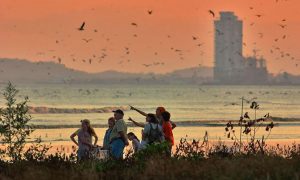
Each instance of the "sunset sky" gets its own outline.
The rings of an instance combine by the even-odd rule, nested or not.
[[[213,52],[213,21],[219,18],[219,11],[233,11],[244,23],[244,56],[253,55],[253,48],[258,50],[257,55],[266,58],[269,71],[273,73],[288,71],[294,74],[300,74],[300,16],[299,12],[300,0],[168,0],[84,0],[0,0],[0,58],[12,58],[27,59],[31,61],[51,61],[58,62],[59,58],[67,67],[92,72],[98,72],[108,70],[114,70],[130,72],[148,72],[163,73],[183,68],[199,66],[213,66],[214,59]],[[83,22],[87,23],[84,31],[77,30]],[[215,19],[208,11],[213,10],[216,15]],[[93,39],[87,43],[83,39]],[[176,49],[182,51],[176,53]],[[153,11],[150,15],[148,11]]]

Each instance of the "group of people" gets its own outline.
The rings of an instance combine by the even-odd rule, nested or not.
[[[174,145],[174,141],[173,130],[176,126],[176,124],[170,120],[171,114],[163,107],[157,107],[155,114],[150,113],[146,113],[130,105],[132,111],[134,110],[146,117],[144,123],[138,122],[129,117],[128,120],[138,127],[142,127],[141,136],[142,137],[141,142],[133,132],[127,133],[127,125],[124,120],[124,112],[119,109],[114,111],[114,117],[110,117],[108,120],[108,128],[105,133],[103,141],[103,145],[101,148],[104,150],[108,150],[111,157],[117,159],[122,159],[125,146],[128,146],[130,140],[132,142],[132,146],[135,153],[143,149],[147,148],[147,146],[152,144],[166,142],[168,146],[168,154],[171,155],[172,146]],[[90,154],[93,148],[97,147],[98,137],[91,125],[90,121],[87,119],[83,119],[85,120],[81,120],[81,128],[79,129],[70,136],[71,140],[78,146],[77,156],[79,161],[81,160],[85,160],[90,158]],[[77,136],[78,137],[78,141],[74,138]],[[92,142],[92,137],[94,137],[94,142]]]

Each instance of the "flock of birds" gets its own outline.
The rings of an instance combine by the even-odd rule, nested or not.
[[[275,59],[283,59],[287,60],[287,59],[295,61],[295,66],[298,67],[298,59],[289,52],[280,47],[279,42],[286,40],[289,36],[284,32],[288,28],[287,19],[283,17],[278,24],[278,28],[282,29],[283,33],[278,37],[274,38],[274,44],[270,49],[270,53],[277,57]],[[75,56],[75,54],[70,55],[73,63],[78,62],[86,63],[92,65],[96,63],[101,63],[105,61],[109,55],[109,48],[102,48],[100,52],[95,53],[90,56],[83,59]],[[125,46],[122,56],[118,62],[119,65],[121,65],[132,62],[132,60],[130,56],[133,52],[130,47]],[[184,50],[179,48],[170,47],[170,51],[174,52],[178,56],[178,60],[185,60],[185,53],[189,52],[188,50]],[[154,61],[150,63],[141,63],[140,66],[147,68],[158,66],[164,66],[166,62],[160,61]],[[200,41],[200,38],[194,35],[191,35],[191,40],[196,47],[201,48],[204,46],[204,43]],[[83,21],[77,29],[78,31],[83,32],[88,29],[87,22]],[[63,58],[58,55],[53,55],[52,58],[57,60],[57,62],[61,64],[65,63]],[[83,38],[82,42],[87,44],[92,42],[94,38]],[[214,20],[216,18],[216,14],[211,8],[208,12]],[[142,27],[136,22],[132,22],[128,24],[135,28]],[[262,32],[258,32],[257,34],[260,39],[264,39],[266,35]],[[221,36],[225,33],[216,28],[215,34]],[[264,18],[263,14],[254,13],[253,15],[257,18]],[[150,16],[154,15],[154,10],[147,10],[146,14]],[[156,59],[159,59],[159,52],[152,52]],[[250,6],[249,9],[250,11],[254,11],[256,7]],[[63,40],[55,40],[56,44],[58,44]],[[254,26],[256,22],[251,22],[250,26]],[[200,54],[201,56],[205,53],[200,49]],[[38,52],[38,55],[44,55],[44,52]],[[133,35],[134,38],[138,37],[138,33]],[[93,32],[98,33],[98,29],[94,29]],[[172,35],[167,35],[167,38],[172,38]],[[243,46],[249,46],[244,41]],[[240,52],[236,52],[241,56],[244,56]],[[106,38],[106,41],[110,41],[111,38]],[[226,48],[219,50],[223,51],[229,47],[224,47]],[[51,52],[55,53],[55,50],[52,49]],[[278,4],[279,0],[274,1]],[[258,43],[254,42],[252,43],[255,45]],[[256,48],[255,53],[259,51]],[[233,44],[237,42],[232,42]]]
[[[300,61],[299,59],[298,59],[289,52],[286,51],[278,45],[280,41],[286,40],[287,39],[287,35],[284,31],[283,34],[273,39],[274,44],[270,49],[270,53],[276,55],[277,55],[276,60],[280,60],[281,59],[286,60],[290,60],[295,61],[294,63],[297,68],[298,66],[298,61]],[[283,30],[286,30],[288,26],[287,24],[287,20],[286,18],[282,18],[278,24],[278,27]],[[224,34],[221,30],[217,29],[216,28],[216,34],[219,36],[225,35]],[[208,11],[214,19],[216,15],[214,11],[212,10],[208,10]],[[262,39],[264,38],[264,33],[260,32],[257,33],[259,38]],[[258,18],[263,18],[263,15],[261,14],[253,14]],[[255,9],[252,5],[248,8],[252,11]],[[227,45],[226,47],[220,50],[220,52],[224,51],[224,50],[229,47]],[[255,22],[251,22],[250,26],[254,26],[255,24]],[[260,50],[256,49],[252,51],[254,52],[254,54]],[[248,45],[244,42],[243,41],[243,46],[247,46]],[[256,45],[257,43],[258,42],[253,42],[253,45]],[[231,43],[233,44],[237,42],[232,41]],[[241,56],[240,52],[235,52],[237,53]],[[276,3],[280,2],[278,1],[280,0],[276,0]],[[233,66],[234,64],[234,62],[230,62],[232,63]],[[229,61],[231,61],[230,58]]]

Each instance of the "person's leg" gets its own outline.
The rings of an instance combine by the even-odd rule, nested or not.
[[[116,139],[118,140],[114,140],[111,144],[111,153],[112,157],[118,159],[122,159],[123,157],[123,151],[125,146],[124,142],[120,139]]]
[[[79,150],[77,150],[77,161],[78,163],[81,159],[81,154]]]
[[[167,155],[170,157],[171,157],[172,151],[172,144],[169,144],[168,149]]]
[[[85,158],[84,150],[80,149],[77,151],[77,161],[79,162],[84,160]]]

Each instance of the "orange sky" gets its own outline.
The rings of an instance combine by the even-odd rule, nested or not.
[[[237,16],[244,21],[244,56],[251,55],[254,48],[259,49],[258,56],[264,56],[267,60],[269,71],[273,73],[288,71],[294,74],[300,74],[300,53],[299,49],[300,15],[296,15],[299,10],[300,0],[248,0],[130,0],[126,1],[120,0],[0,0],[0,57],[26,59],[34,61],[57,61],[58,57],[62,59],[62,63],[69,67],[91,72],[97,72],[111,69],[115,70],[133,72],[152,72],[161,73],[183,68],[201,65],[213,66],[213,18],[207,11],[211,9],[219,16],[218,11],[234,11]],[[81,32],[76,30],[84,20],[86,24],[86,30]],[[164,66],[160,64],[146,67],[142,64],[154,64],[158,62],[164,62]],[[101,59],[102,53],[106,54],[101,63],[97,62]],[[84,39],[94,39],[87,44]],[[153,10],[152,15],[148,14],[147,10]],[[282,29],[279,24],[288,25]],[[197,36],[198,40],[193,40],[192,36]],[[183,52],[175,52],[174,49],[179,49]],[[256,17],[257,14],[262,14],[261,18]],[[130,49],[127,55],[125,47]],[[131,25],[134,21],[137,27]],[[92,58],[92,64],[87,63]],[[199,48],[198,44],[203,44]],[[280,47],[278,51],[275,47]]]

